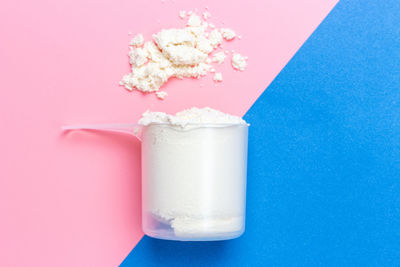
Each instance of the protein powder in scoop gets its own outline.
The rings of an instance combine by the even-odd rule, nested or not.
[[[138,123],[143,126],[142,139],[142,164],[143,230],[145,234],[158,238],[176,240],[220,240],[238,237],[244,232],[245,220],[245,205],[248,125],[242,118],[228,114],[209,108],[193,108],[171,115],[161,112],[146,112]]]

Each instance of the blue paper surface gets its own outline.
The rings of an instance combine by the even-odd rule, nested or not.
[[[246,233],[236,240],[213,242],[186,242],[164,241],[144,237],[120,266],[134,266],[400,266],[400,0],[372,1],[352,1],[340,2],[248,112],[244,118],[251,124],[249,140],[248,188]]]

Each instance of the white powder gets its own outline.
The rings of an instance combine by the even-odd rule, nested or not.
[[[223,63],[226,57],[225,53],[223,52],[219,52],[215,54],[213,58],[213,62],[215,62],[219,64]]]
[[[223,78],[222,79],[222,75],[219,71],[218,73],[215,73],[213,80],[216,82],[222,82]]]
[[[233,30],[226,28],[220,30],[216,29],[208,30],[209,26],[215,26],[204,21],[195,12],[181,10],[179,14],[182,19],[188,15],[190,15],[185,28],[178,28],[164,29],[153,35],[153,41],[144,42],[143,34],[136,35],[130,42],[129,61],[132,67],[131,72],[123,77],[120,82],[126,89],[131,90],[135,89],[147,93],[156,92],[172,77],[181,78],[199,78],[204,76],[212,70],[211,62],[215,62],[219,64],[223,63],[225,59],[225,55],[221,52],[217,53],[212,58],[211,54],[215,49],[222,48],[223,39],[227,40],[231,40],[236,36]],[[242,61],[234,64],[232,59],[233,67],[238,66],[242,70],[244,69]],[[210,16],[209,12],[204,12],[203,17],[208,19]]]
[[[197,239],[202,240],[231,238],[240,235],[244,228],[246,159],[247,147],[247,129],[246,122],[239,117],[227,114],[208,108],[192,108],[173,115],[169,115],[161,112],[146,112],[138,123],[147,126],[143,128],[142,141],[143,211],[143,229],[146,234],[157,237],[182,240],[190,240]],[[201,126],[216,123],[229,123],[234,125],[229,127],[208,127]],[[198,126],[190,125],[194,123]]]
[[[179,16],[182,20],[183,19],[186,17],[186,11],[185,10],[181,10],[180,12],[179,10]]]
[[[163,91],[158,91],[155,93],[158,98],[163,100],[168,94],[167,92]]]
[[[232,66],[236,69],[243,71],[246,67],[247,66],[246,57],[243,56],[237,53],[234,53],[232,57]]]
[[[139,67],[145,64],[148,60],[148,51],[145,51],[147,50],[141,48],[133,49],[131,48],[130,52],[129,53],[130,60],[130,64],[135,67]]]
[[[195,107],[179,112],[174,115],[170,115],[163,112],[154,112],[146,111],[142,116],[142,117],[139,121],[139,125],[147,126],[153,123],[166,123],[175,126],[180,126],[184,127],[188,124],[213,124],[217,123],[230,124],[246,124],[246,122],[240,117],[224,113],[220,111],[208,107],[202,108],[198,108]]]
[[[206,11],[206,12],[203,13],[203,18],[206,20],[211,17],[211,14],[210,13]]]
[[[211,44],[215,47],[221,44],[222,42],[222,34],[216,29],[215,29],[210,32],[209,37]]]
[[[144,39],[143,35],[141,34],[137,34],[137,35],[133,37],[134,38],[130,41],[130,45],[137,47],[139,47],[143,45]]]
[[[221,32],[223,36],[226,40],[233,40],[231,39],[235,38],[236,34],[232,29],[227,28],[223,28],[222,27]]]
[[[201,25],[202,22],[200,17],[193,13],[194,14],[191,14],[187,23],[187,26],[196,27],[202,26]]]

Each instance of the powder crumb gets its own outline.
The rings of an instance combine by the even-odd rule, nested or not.
[[[130,64],[135,67],[139,67],[145,64],[148,60],[148,53],[145,49],[141,48],[132,49],[131,47],[131,50],[128,55],[129,55],[130,59]]]
[[[128,35],[132,35],[132,32],[128,32]]]
[[[222,34],[216,29],[212,30],[209,34],[209,38],[210,42],[213,47],[216,47],[222,43]]]
[[[213,67],[211,70],[210,68],[210,72],[213,73],[216,71]]]
[[[232,57],[232,64],[233,68],[238,70],[243,71],[246,67],[247,66],[246,57],[243,56],[237,53],[234,53]]]
[[[182,20],[183,19],[186,17],[186,11],[185,10],[181,10],[180,12],[179,10],[179,16]]]
[[[229,54],[229,51],[227,50],[224,52],[227,54]]]
[[[158,91],[155,93],[157,97],[158,98],[162,100],[168,95],[168,93],[164,91]]]
[[[207,6],[204,8],[207,10],[209,10],[209,7]]]
[[[218,72],[219,73],[215,73],[213,80],[216,82],[222,82],[223,78],[222,77],[222,73]]]
[[[144,38],[142,34],[138,34],[132,38],[130,42],[130,45],[135,47],[139,47],[143,45],[144,41]]]
[[[233,29],[225,28],[221,28],[221,32],[223,37],[228,41],[234,39],[236,35],[235,31],[231,30]]]
[[[223,52],[219,52],[215,54],[213,58],[213,62],[215,62],[219,64],[223,63],[226,57],[225,53]]]
[[[188,26],[193,27],[197,27],[201,26],[202,21],[201,21],[200,17],[193,13],[194,14],[191,14],[188,20],[187,25]]]
[[[206,20],[211,17],[211,16],[210,12],[204,12],[203,14],[203,18]]]
[[[213,29],[215,28],[215,25],[211,23],[209,23],[209,27]]]
[[[238,39],[241,40],[242,38],[241,34],[240,36],[239,34]]]

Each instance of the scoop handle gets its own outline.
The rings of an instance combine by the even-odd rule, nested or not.
[[[87,130],[106,131],[124,133],[132,135],[138,139],[140,141],[141,141],[140,137],[137,135],[139,135],[139,131],[142,127],[141,125],[137,124],[84,124],[80,125],[69,125],[63,126],[60,128],[64,131],[81,130]]]

